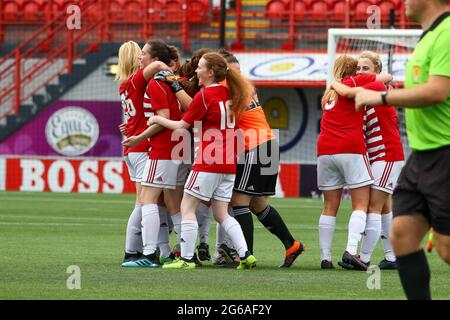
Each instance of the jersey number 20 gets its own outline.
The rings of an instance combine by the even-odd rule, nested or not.
[[[133,103],[131,99],[126,99],[125,95],[123,93],[121,97],[122,103],[122,108],[123,108],[126,119],[128,119],[136,115],[136,110]]]

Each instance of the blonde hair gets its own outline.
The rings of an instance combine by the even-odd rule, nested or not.
[[[356,74],[357,65],[358,61],[354,58],[347,55],[342,55],[337,58],[334,64],[333,74],[336,81],[341,82],[345,76],[351,76]],[[332,88],[328,88],[325,92],[322,101],[322,106],[330,102],[334,102],[336,103],[338,99],[338,95],[336,91]]]
[[[240,115],[247,107],[251,101],[254,88],[250,82],[236,71],[228,67],[227,61],[219,53],[213,52],[203,54],[202,58],[206,61],[206,68],[213,71],[215,83],[225,80],[229,89],[232,102],[231,108],[235,113],[237,119]]]
[[[125,81],[132,75],[138,72],[140,68],[139,59],[138,60],[141,50],[141,49],[137,43],[133,41],[129,41],[122,44],[119,49],[118,58],[118,71],[115,79],[121,83]]]
[[[381,73],[382,69],[382,63],[379,55],[376,53],[372,51],[364,51],[360,54],[359,59],[364,59],[362,58],[369,59],[374,65],[376,74]]]

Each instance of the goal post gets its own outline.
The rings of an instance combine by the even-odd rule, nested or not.
[[[376,51],[381,57],[383,61],[383,65],[388,66],[386,62],[388,55],[388,51],[392,51],[394,56],[397,54],[401,55],[403,59],[400,61],[406,61],[411,54],[418,42],[423,31],[419,29],[336,29],[332,28],[328,30],[328,38],[327,53],[328,57],[327,74],[327,86],[331,84],[333,75],[333,67],[336,57],[342,54],[348,54],[357,57],[360,52],[366,50]],[[401,82],[403,79],[396,79]]]

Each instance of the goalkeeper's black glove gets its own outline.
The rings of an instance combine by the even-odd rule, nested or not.
[[[163,71],[159,71],[154,77],[155,80],[159,80],[169,84],[173,92],[176,93],[181,90],[183,90],[183,88],[181,85],[178,81],[178,77],[170,71],[165,70]]]

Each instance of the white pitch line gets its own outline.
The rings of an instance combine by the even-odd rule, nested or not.
[[[0,215],[0,219],[15,219],[19,218],[32,219],[47,220],[45,219],[54,220],[75,220],[84,221],[82,220],[89,221],[116,221],[120,222],[127,221],[128,217],[121,218],[99,217],[77,217],[69,216],[65,217],[59,216],[40,216],[42,215],[37,216],[25,215],[9,214],[7,215]]]
[[[48,201],[57,202],[67,202],[74,203],[72,202],[87,203],[91,203],[100,205],[121,204],[128,204],[131,206],[133,203],[133,201],[121,200],[101,200],[79,199],[71,199],[49,198],[34,198],[30,200],[30,198],[12,197],[0,197],[0,200],[20,201],[45,202],[50,202]],[[292,204],[274,204],[274,207],[278,208],[289,209],[313,209],[322,208],[323,206],[322,204],[314,205]],[[345,204],[341,206],[345,208],[351,204]],[[84,211],[89,211],[88,209],[84,209]]]
[[[91,226],[106,226],[110,227],[112,226],[123,225],[121,224],[94,224],[84,223],[86,224],[80,223],[61,223],[41,222],[6,222],[0,221],[0,225],[15,225],[28,226],[26,225],[35,226],[45,226],[47,227],[52,226],[56,226],[60,227],[65,226],[71,227],[76,226],[80,226],[84,227]]]
[[[7,226],[8,225],[34,226],[51,227],[49,226],[68,227],[90,227],[90,226],[94,227],[99,226],[106,227],[123,226],[123,223],[108,223],[110,224],[104,223],[95,224],[87,223],[72,223],[66,222],[68,223],[44,222],[10,222],[0,221],[0,226],[3,225]],[[294,224],[290,224],[288,229],[297,230],[317,230],[317,225]],[[336,226],[335,230],[347,230],[347,227],[340,227]],[[255,226],[254,229],[266,229],[262,226]]]
[[[47,202],[51,201],[56,202],[81,202],[85,203],[106,204],[128,204],[133,205],[133,201],[119,200],[94,200],[86,199],[66,198],[68,199],[54,198],[49,197],[41,198],[32,198],[32,199],[25,197],[0,197],[0,200],[21,201],[25,201],[34,202],[38,201],[43,202]]]

